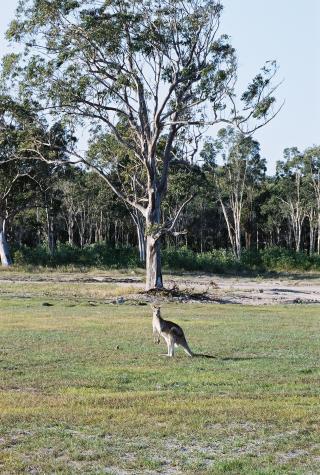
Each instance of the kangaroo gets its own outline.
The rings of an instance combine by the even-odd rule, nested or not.
[[[174,348],[177,346],[181,346],[188,356],[192,357],[194,354],[189,347],[187,342],[183,331],[181,327],[173,322],[162,319],[160,313],[160,307],[152,305],[153,313],[153,319],[152,323],[153,327],[154,343],[160,343],[160,336],[162,336],[166,342],[168,350],[167,357],[174,357]]]

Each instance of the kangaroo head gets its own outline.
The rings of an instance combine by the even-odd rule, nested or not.
[[[157,305],[152,304],[151,307],[153,311],[153,315],[157,317],[160,317],[160,307],[161,306]]]

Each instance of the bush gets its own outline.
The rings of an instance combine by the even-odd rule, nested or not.
[[[313,267],[312,263],[313,257],[304,252],[296,252],[293,250],[286,249],[278,247],[271,247],[260,251],[261,260],[264,267],[268,270],[282,271],[303,270],[309,270]]]
[[[297,271],[320,270],[320,256],[315,254],[310,256],[305,252],[298,252],[278,247],[272,247],[261,250],[243,250],[240,261],[236,259],[230,250],[221,249],[209,251],[204,253],[196,253],[187,248],[173,249],[165,249],[163,252],[163,263],[166,268],[175,270],[200,271],[215,273],[253,272],[280,271]]]
[[[115,249],[102,244],[87,245],[83,249],[67,244],[58,244],[56,249],[53,255],[51,255],[46,245],[43,245],[32,248],[24,246],[19,247],[13,254],[14,258],[14,263],[18,265],[31,265],[49,267],[65,266],[72,265],[82,267],[115,268],[130,268],[140,266],[138,251],[133,248],[127,248]]]
[[[297,271],[320,270],[320,256],[315,254],[311,256],[304,252],[298,252],[278,247],[271,247],[259,251],[253,250],[243,250],[240,261],[235,258],[230,250],[216,249],[202,253],[195,252],[185,247],[179,248],[167,248],[162,250],[162,262],[165,270],[183,271],[199,271],[213,273],[262,272],[269,271]],[[141,267],[137,249],[129,247],[119,248],[113,248],[104,244],[95,244],[86,246],[82,249],[66,244],[58,244],[55,254],[51,255],[47,247],[43,245],[33,248],[22,246],[13,251],[14,264],[22,266],[31,265],[35,266],[52,267],[74,266],[79,267],[93,267],[110,269],[131,268]]]
[[[222,249],[209,251],[204,253],[197,253],[189,249],[184,247],[177,249],[173,249],[169,248],[162,251],[162,260],[165,268],[176,270],[196,271],[200,271],[214,273],[232,272],[242,270],[243,265],[235,259],[231,251]]]
[[[16,250],[13,254],[13,260],[14,264],[19,265],[17,266],[22,266],[26,264],[26,261],[24,253],[19,249],[20,250]]]

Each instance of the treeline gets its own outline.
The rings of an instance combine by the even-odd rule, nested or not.
[[[162,213],[167,216],[175,216],[183,198],[193,192],[194,197],[179,215],[175,232],[162,237],[164,262],[174,268],[176,262],[178,267],[219,270],[219,266],[234,268],[242,261],[242,267],[252,268],[254,263],[262,268],[277,267],[267,262],[271,254],[277,258],[275,253],[258,253],[276,246],[295,252],[303,251],[311,256],[320,253],[320,147],[313,147],[301,152],[296,148],[285,149],[283,159],[277,163],[276,174],[271,177],[266,175],[266,161],[260,157],[259,144],[250,138],[246,138],[230,129],[222,129],[215,140],[207,140],[194,163],[176,159],[171,166],[171,175]],[[136,265],[145,261],[145,230],[139,216],[120,200],[97,174],[67,163],[56,165],[39,160],[12,161],[4,160],[0,170],[1,236],[2,245],[8,239],[16,263],[31,262],[35,264],[68,263],[103,265]],[[12,262],[8,248],[3,248],[1,254],[3,264]],[[188,251],[206,255],[208,266],[191,256]],[[288,267],[301,266],[290,254],[284,254]],[[227,258],[212,258],[216,249],[225,249]],[[171,263],[168,249],[185,249],[174,257]],[[118,252],[113,250],[131,248],[133,252]],[[88,251],[88,246],[99,244],[95,251]],[[310,261],[305,267],[314,267],[319,263]],[[117,180],[116,171],[112,169],[113,180]],[[134,249],[140,249],[140,259]],[[1,149],[3,157],[8,150]]]

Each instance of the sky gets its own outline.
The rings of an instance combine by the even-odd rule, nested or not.
[[[274,172],[276,161],[282,158],[284,148],[296,146],[301,150],[320,143],[320,0],[249,0],[223,0],[224,9],[220,33],[227,33],[231,38],[231,42],[237,51],[239,66],[239,92],[244,91],[246,86],[267,60],[277,60],[279,67],[278,80],[282,82],[277,92],[279,104],[285,99],[285,104],[279,115],[268,125],[256,132],[255,137],[260,142],[262,156],[266,158],[270,175]],[[4,35],[6,28],[13,17],[18,0],[0,0],[0,57],[9,50]]]

